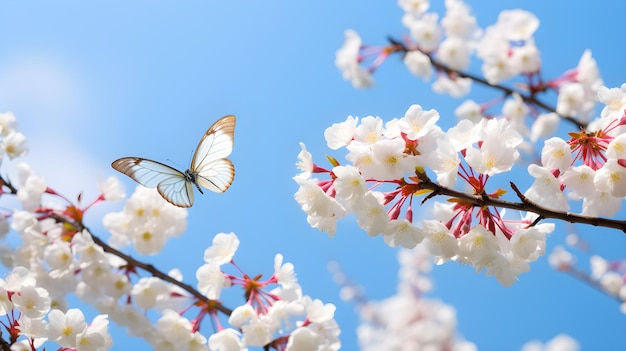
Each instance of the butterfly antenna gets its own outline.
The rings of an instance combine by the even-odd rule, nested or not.
[[[165,160],[169,163],[174,165],[179,168],[183,167],[184,166],[182,166],[176,162],[168,158]],[[184,169],[186,168],[182,168]]]

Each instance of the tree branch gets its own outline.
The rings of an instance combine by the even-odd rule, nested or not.
[[[151,264],[144,263],[112,247],[91,232],[91,230],[81,223],[77,223],[57,214],[52,214],[51,217],[60,222],[68,224],[75,227],[79,231],[86,230],[96,244],[102,247],[105,252],[112,254],[123,259],[131,266],[140,268],[148,272],[152,275],[172,284],[179,287],[207,305],[212,307],[221,312],[227,315],[231,314],[232,310],[224,306],[218,301],[210,299],[188,284],[178,281],[155,267]]]
[[[581,121],[571,116],[565,116],[558,113],[555,108],[543,102],[536,97],[536,92],[530,92],[528,95],[512,88],[498,84],[494,84],[489,82],[483,78],[473,74],[457,70],[451,68],[434,58],[430,53],[422,51],[418,48],[410,49],[401,42],[389,37],[388,40],[393,46],[393,51],[405,54],[410,51],[415,50],[419,51],[428,57],[432,66],[438,70],[444,72],[450,76],[456,75],[462,78],[468,78],[482,85],[501,91],[506,97],[516,93],[526,102],[541,108],[549,112],[555,113],[565,120],[573,124],[579,129],[586,129],[587,123]]]
[[[418,173],[420,185],[423,189],[431,190],[438,195],[444,195],[461,199],[478,207],[491,206],[505,208],[534,213],[545,219],[551,218],[573,223],[577,223],[622,230],[626,234],[626,221],[622,221],[611,219],[596,217],[590,217],[551,209],[537,204],[525,197],[513,182],[509,183],[522,202],[513,202],[489,197],[473,195],[445,187],[433,181],[424,173]]]

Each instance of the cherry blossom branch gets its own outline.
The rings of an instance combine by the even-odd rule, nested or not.
[[[626,221],[622,221],[598,217],[591,217],[559,211],[547,208],[537,204],[527,198],[517,187],[513,182],[509,183],[522,202],[514,202],[498,199],[483,195],[479,196],[466,193],[445,187],[431,180],[426,174],[418,173],[421,188],[425,189],[432,190],[434,195],[444,195],[461,199],[479,207],[492,206],[511,209],[528,212],[536,213],[539,217],[535,222],[545,219],[551,218],[573,223],[587,224],[588,225],[618,229],[626,233]],[[424,201],[428,199],[433,196],[427,196]]]
[[[96,244],[103,248],[104,251],[114,255],[123,259],[131,266],[140,268],[154,276],[181,288],[209,306],[227,315],[231,314],[232,310],[224,306],[217,301],[209,299],[191,286],[175,279],[158,269],[153,265],[142,262],[112,247],[95,235],[82,223],[76,221],[72,221],[66,217],[53,213],[50,216],[60,223],[66,223],[80,231],[86,230]],[[9,189],[9,193],[14,195],[17,194],[17,189],[11,183],[0,176],[0,187],[5,186]]]
[[[536,93],[541,90],[531,92],[530,94],[524,94],[514,89],[498,84],[494,84],[479,76],[451,68],[437,60],[429,53],[423,51],[418,48],[412,49],[408,48],[401,42],[389,37],[388,39],[391,44],[390,51],[395,52],[401,52],[405,54],[411,51],[419,51],[427,56],[432,66],[434,66],[437,70],[445,72],[449,76],[456,76],[470,79],[480,84],[503,92],[506,97],[516,93],[525,101],[530,104],[540,107],[549,112],[555,113],[565,120],[576,125],[578,129],[584,129],[587,127],[587,123],[582,122],[571,116],[565,116],[558,113],[555,108],[543,102],[536,97]]]
[[[513,182],[509,182],[516,194],[525,205],[531,208],[526,210],[532,212],[539,214],[542,218],[552,218],[562,220],[571,223],[576,223],[618,229],[626,233],[626,221],[616,220],[598,217],[592,217],[574,214],[567,212],[558,211],[547,208],[537,204],[525,197]]]
[[[527,95],[508,87],[498,84],[490,83],[485,79],[469,73],[452,69],[435,59],[431,55],[427,55],[432,65],[438,69],[450,74],[455,74],[462,78],[467,78],[486,86],[502,91],[507,96],[517,93],[523,100],[530,104],[540,107],[549,112],[555,113],[565,120],[575,125],[580,129],[586,129],[587,124],[576,119],[576,118],[569,116],[565,116],[558,113],[555,108],[539,100],[534,93]]]
[[[153,276],[159,278],[180,288],[189,293],[199,300],[203,302],[207,305],[227,315],[231,314],[232,310],[224,306],[218,301],[210,299],[191,286],[175,279],[158,269],[153,265],[142,262],[112,247],[91,232],[91,230],[81,223],[71,221],[63,216],[52,214],[51,217],[60,222],[69,224],[77,229],[77,231],[87,231],[95,243],[101,247],[102,247],[105,252],[112,254],[126,261],[130,266],[140,268],[149,273]]]

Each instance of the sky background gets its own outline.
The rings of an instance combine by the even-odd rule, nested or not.
[[[309,226],[293,195],[298,188],[292,179],[300,141],[304,142],[320,164],[328,152],[322,132],[329,126],[350,116],[380,115],[385,121],[402,115],[412,103],[439,110],[443,129],[457,123],[452,110],[463,101],[433,93],[428,85],[410,75],[396,56],[390,59],[375,73],[376,88],[364,91],[354,90],[334,66],[335,51],[343,44],[345,28],[357,29],[366,44],[384,44],[388,35],[398,38],[407,33],[400,23],[402,12],[394,1],[114,1],[0,2],[0,111],[13,111],[32,149],[25,159],[48,182],[48,186],[72,198],[82,191],[87,201],[97,195],[97,182],[111,175],[120,175],[130,196],[136,184],[113,170],[109,163],[122,156],[139,156],[167,162],[185,169],[202,134],[217,118],[232,113],[238,117],[232,159],[236,168],[235,182],[225,194],[196,194],[196,203],[189,211],[187,233],[170,241],[161,256],[142,258],[165,271],[180,267],[188,283],[195,285],[195,271],[202,262],[203,252],[217,232],[235,232],[242,241],[235,259],[249,274],[272,274],[274,254],[281,252],[294,265],[305,294],[336,304],[344,351],[358,349],[355,332],[358,319],[352,305],[342,302],[325,264],[336,259],[350,278],[362,284],[369,298],[380,300],[395,294],[397,279],[397,251],[386,246],[381,237],[371,238],[356,226],[353,216],[342,220],[333,239]],[[502,287],[496,280],[454,263],[434,268],[435,296],[456,308],[459,333],[483,350],[516,350],[532,338],[546,341],[563,332],[577,339],[585,350],[618,350],[626,344],[626,317],[618,311],[618,302],[550,268],[545,254],[512,288]],[[584,50],[590,47],[609,88],[626,82],[623,17],[626,5],[622,0],[596,2],[506,1],[468,1],[482,28],[493,23],[502,9],[523,8],[536,14],[542,23],[534,37],[542,53],[544,77],[552,78],[576,66]],[[579,226],[575,228],[597,253],[609,258],[623,258],[626,251],[626,235],[615,231]],[[108,238],[100,223],[104,212],[121,210],[122,202],[93,209],[86,218],[86,223],[99,237]],[[142,340],[116,335],[114,350],[149,349]],[[548,253],[561,244],[571,227],[561,224],[548,240]],[[483,101],[496,96],[483,89],[471,93],[474,100]],[[17,162],[2,161],[2,174],[11,173]],[[515,179],[527,187],[525,167]],[[442,14],[443,3],[436,1],[431,6]]]

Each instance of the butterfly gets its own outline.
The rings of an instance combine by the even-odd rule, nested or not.
[[[234,167],[231,161],[225,157],[231,154],[234,141],[234,131],[236,120],[234,115],[227,115],[216,121],[203,135],[194,153],[189,169],[183,172],[159,162],[139,157],[126,157],[115,160],[111,165],[114,169],[128,176],[143,186],[152,188],[156,187],[160,195],[171,204],[180,207],[187,208],[193,205],[194,194],[193,185],[203,194],[201,186],[214,192],[221,193],[227,190],[233,182],[234,176]]]

